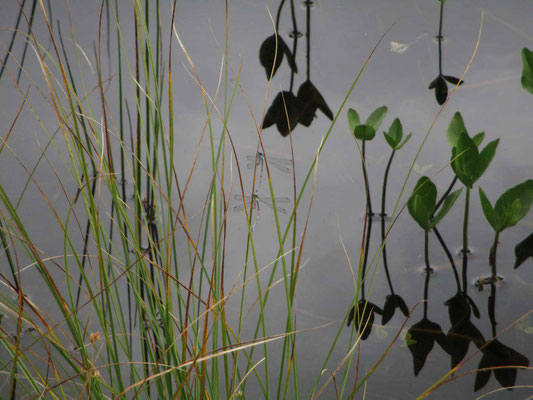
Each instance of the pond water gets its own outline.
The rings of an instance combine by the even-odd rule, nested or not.
[[[179,281],[188,282],[194,253],[188,243],[207,233],[206,270],[220,263],[210,259],[213,252],[224,261],[226,290],[242,282],[249,233],[241,195],[257,192],[259,213],[252,216],[255,258],[259,268],[268,266],[260,278],[264,290],[280,249],[271,196],[274,192],[282,233],[291,218],[294,197],[306,183],[297,216],[294,256],[298,256],[304,238],[293,306],[294,352],[297,365],[297,391],[292,369],[285,398],[310,397],[317,378],[319,389],[342,362],[335,381],[329,383],[319,398],[335,398],[348,365],[348,378],[342,398],[348,398],[358,373],[358,382],[388,352],[354,398],[377,399],[416,399],[450,371],[451,355],[468,345],[459,367],[429,398],[472,398],[523,399],[533,395],[532,373],[527,369],[494,371],[484,386],[478,368],[529,363],[533,356],[533,302],[533,260],[528,258],[515,270],[515,247],[533,232],[533,212],[499,236],[497,260],[502,282],[479,290],[475,280],[490,273],[489,252],[495,235],[483,214],[477,191],[481,186],[493,204],[501,193],[533,176],[533,97],[521,87],[522,47],[533,48],[532,3],[516,0],[447,1],[443,6],[442,37],[438,38],[441,3],[436,0],[287,1],[233,0],[228,4],[227,83],[224,72],[226,13],[224,1],[178,1],[172,47],[174,141],[173,202],[179,199],[178,191],[187,187],[183,205],[187,215],[189,232],[176,228],[175,247],[178,259],[187,259]],[[80,203],[71,205],[79,187],[70,158],[73,142],[57,119],[70,120],[67,98],[63,92],[53,92],[36,54],[41,53],[54,75],[56,89],[65,85],[53,62],[59,38],[58,21],[85,109],[77,116],[95,125],[94,144],[105,137],[103,124],[112,132],[110,145],[118,166],[120,112],[124,117],[127,149],[136,147],[129,135],[136,130],[135,39],[132,1],[117,1],[120,18],[124,109],[119,109],[120,98],[116,27],[112,21],[107,42],[106,7],[102,8],[101,42],[99,46],[100,2],[67,1],[53,2],[51,18],[55,42],[51,41],[41,6],[37,6],[20,85],[15,85],[19,68],[12,57],[0,80],[0,115],[3,120],[0,186],[14,205],[21,198],[17,211],[40,256],[46,259],[60,293],[69,293],[63,270],[72,251],[65,239],[64,229],[79,254],[83,254],[87,209]],[[469,245],[468,272],[462,288],[479,309],[459,331],[459,337],[473,337],[475,342],[442,339],[452,327],[446,302],[458,292],[448,257],[433,234],[429,238],[429,258],[433,269],[425,303],[424,232],[403,207],[420,176],[430,176],[441,195],[455,176],[449,164],[452,152],[445,133],[452,118],[459,110],[470,135],[485,131],[484,145],[500,137],[494,161],[472,189],[468,230]],[[346,317],[356,294],[355,286],[365,225],[366,196],[360,152],[348,125],[347,108],[356,109],[363,122],[375,108],[385,105],[389,110],[375,138],[364,145],[373,211],[380,211],[381,184],[391,150],[381,134],[398,117],[410,139],[395,155],[388,179],[386,211],[391,214],[419,148],[423,144],[398,204],[399,213],[386,242],[388,263],[394,293],[402,297],[411,313],[408,319],[398,309],[385,326],[377,313],[369,336],[359,343],[348,363],[342,363],[353,345],[353,324],[346,328]],[[62,318],[30,250],[13,247],[20,232],[4,199],[0,206],[12,256],[23,271],[19,274],[24,293],[54,322]],[[220,118],[227,109],[237,82],[228,120],[223,164],[214,180],[224,188],[228,211],[226,232],[204,230],[212,173],[212,158],[225,128]],[[18,320],[7,308],[17,300],[6,251],[1,256],[3,375],[0,394],[9,395],[13,353],[7,350]],[[382,262],[380,218],[374,216],[369,244],[364,298],[382,309],[391,292]],[[264,336],[254,334],[259,313],[255,277],[241,298],[240,288],[228,298],[225,319],[234,332],[239,324],[239,310],[252,310],[239,330],[241,341]],[[287,304],[282,268],[279,264],[264,312],[267,337],[286,332]],[[461,274],[465,189],[439,228]],[[159,2],[163,49],[158,55],[164,81],[161,116],[163,135],[168,138],[168,47],[172,2]],[[315,117],[300,117],[289,136],[283,100],[294,105],[296,116],[304,107],[295,96],[309,80],[325,99]],[[444,76],[460,77],[473,58],[462,83],[442,110],[430,85],[439,73],[439,57]],[[270,399],[277,396],[279,370],[288,368],[286,359],[282,361],[283,338],[269,343]],[[0,41],[5,55],[20,8],[15,0],[2,4]],[[267,60],[278,16],[279,48],[283,57],[270,85],[258,55]],[[102,227],[116,218],[106,184],[96,187]],[[135,221],[134,157],[126,156],[127,203],[131,221]],[[434,325],[417,338],[407,331],[423,318],[426,309],[427,319],[439,325],[444,335],[437,336]],[[253,372],[241,396],[254,399],[266,396]],[[359,71],[383,34],[382,39],[331,129],[332,122]],[[90,332],[102,329],[89,304],[78,312]],[[107,122],[104,122],[95,55],[101,51]],[[262,146],[269,168],[261,157],[253,174],[263,112],[271,124],[261,132]],[[42,347],[35,333],[28,332],[21,343],[42,355]],[[140,129],[146,130],[144,77],[141,73]],[[411,350],[419,344],[418,353],[429,353],[416,374]],[[13,45],[13,56],[20,62],[25,45],[22,32]],[[213,148],[205,113],[213,98],[217,108],[211,115]],[[165,219],[170,206],[159,198],[156,219]],[[225,253],[211,249],[210,235],[220,235]],[[208,302],[207,292],[197,274],[193,279],[203,301]],[[151,39],[155,41],[155,1],[150,5]],[[116,279],[122,301],[126,301],[127,280]],[[292,229],[283,247],[290,268]],[[326,138],[315,175],[312,164],[321,142]],[[95,147],[96,158],[105,164],[107,147]],[[165,170],[158,170],[155,178],[165,192]],[[97,242],[92,233],[87,252],[96,255]],[[253,356],[253,364],[261,360],[262,344]],[[34,316],[29,317],[40,330],[45,323]],[[337,339],[322,376],[323,362]],[[263,378],[266,366],[263,362],[256,371]],[[92,302],[85,291],[80,304]],[[465,313],[462,302],[453,315]],[[77,281],[79,272],[73,269],[71,282]],[[64,109],[50,102],[52,98],[60,100]],[[28,20],[33,1],[25,5]],[[22,20],[20,30],[26,32],[28,21]],[[45,359],[34,365],[46,370]],[[114,250],[112,260],[125,258]],[[27,187],[28,173],[37,165]],[[114,22],[114,4],[108,16]],[[157,96],[147,93],[153,105]],[[518,385],[511,391],[501,386]],[[120,244],[117,236],[108,243]],[[498,341],[486,343],[497,334]],[[38,51],[33,36],[41,43]]]

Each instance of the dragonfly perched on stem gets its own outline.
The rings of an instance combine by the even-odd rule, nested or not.
[[[256,191],[260,188],[262,180],[265,160],[265,155],[261,152],[257,152],[256,155],[249,155],[246,157],[248,161],[247,168],[250,169],[254,169],[256,166],[259,170],[259,177]],[[276,157],[267,157],[268,163],[272,166],[281,171],[285,173],[290,173],[292,169],[292,160],[288,158]]]
[[[245,196],[244,198],[247,205],[251,203],[253,208],[257,211],[255,220],[251,228],[252,232],[259,219],[260,213],[260,205],[261,203],[266,205],[273,209],[274,207],[271,197],[265,197],[259,196],[257,191],[251,196]],[[275,200],[276,204],[279,203],[290,203],[291,199],[287,197],[276,197]],[[236,212],[244,210],[244,204],[242,203],[237,205],[232,209]],[[287,210],[284,208],[276,206],[276,211],[283,214],[287,214]],[[234,199],[238,200],[242,202],[242,195],[234,195]]]

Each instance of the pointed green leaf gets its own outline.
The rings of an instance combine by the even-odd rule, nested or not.
[[[479,194],[480,200],[482,207],[483,212],[487,220],[494,230],[498,232],[501,231],[499,222],[494,212],[494,210],[484,191],[479,186]]]
[[[456,147],[461,134],[464,133],[468,134],[462,117],[460,113],[456,112],[453,117],[447,130],[447,138],[449,142],[452,147]]]
[[[481,132],[477,134],[476,134],[472,139],[474,143],[475,143],[477,147],[479,147],[484,139],[485,135],[485,132]]]
[[[529,211],[533,202],[533,180],[530,179],[508,190],[502,194],[495,204],[494,209],[494,213],[501,222],[500,231],[509,227],[516,225]],[[518,200],[519,209],[516,202],[517,198]]]
[[[411,138],[412,134],[413,133],[409,133],[405,139],[397,146],[396,145],[396,150],[398,150],[402,148],[408,141]]]
[[[373,111],[368,118],[364,124],[369,125],[373,127],[376,132],[379,128],[385,117],[387,113],[387,108],[386,106],[382,106]]]
[[[436,187],[427,176],[423,176],[418,181],[408,202],[408,210],[413,219],[424,229],[427,230],[431,229],[430,219],[435,209],[436,204],[437,192]]]
[[[478,161],[477,172],[477,176],[475,180],[479,179],[487,169],[491,162],[494,157],[496,149],[499,143],[499,139],[496,139],[488,144],[479,154]]]
[[[353,133],[357,125],[358,126],[360,123],[360,119],[358,114],[354,109],[350,108],[348,111],[348,121],[351,132]]]
[[[521,83],[523,88],[529,92],[533,94],[533,51],[523,47],[522,52],[522,61],[523,67],[521,79]]]
[[[461,193],[463,189],[458,189],[460,190],[455,191],[447,196],[442,205],[439,212],[435,215],[431,221],[431,228],[434,228],[447,214],[451,209]]]
[[[403,136],[403,128],[399,119],[397,118],[396,118],[391,125],[388,131],[389,132],[384,132],[385,138],[387,142],[391,147],[391,148],[396,149],[396,148],[400,142]]]
[[[457,141],[457,146],[452,149],[452,154],[451,165],[454,172],[460,181],[467,187],[471,188],[477,179],[479,153],[477,147],[467,133],[463,132]]]
[[[375,130],[372,126],[364,124],[356,126],[353,132],[355,137],[360,140],[372,140],[375,136],[376,131]]]

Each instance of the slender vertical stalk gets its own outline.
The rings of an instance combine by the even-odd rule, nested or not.
[[[429,281],[432,271],[429,260],[429,231],[425,229],[424,244],[424,249],[425,271],[426,275],[425,279],[424,292],[424,318],[427,318],[428,304],[428,297]]]
[[[491,277],[492,282],[496,282],[500,279],[499,278],[497,274],[497,249],[499,237],[500,232],[495,232],[494,240],[490,250],[489,257],[489,264],[491,268]]]
[[[463,289],[466,293],[467,283],[467,267],[468,251],[469,253],[468,246],[468,227],[469,211],[470,189],[469,187],[466,187],[465,205],[463,225],[463,237],[462,260],[462,271]]]
[[[460,291],[461,289],[460,280],[456,266],[452,255],[436,227],[433,230],[433,231],[445,253],[452,267],[457,286],[457,290]]]
[[[362,140],[362,166],[364,178],[366,195],[367,205],[367,213],[371,218],[374,214],[372,210],[371,199],[370,195],[369,182],[367,172],[366,163],[365,148],[366,140]]]
[[[439,66],[439,75],[442,75],[442,41],[443,37],[442,35],[443,15],[444,1],[441,1],[440,4],[439,28],[438,37],[437,36],[438,41],[438,46]]]
[[[381,211],[381,236],[383,249],[382,252],[384,267],[388,284],[392,294],[394,294],[394,291],[388,267],[388,263],[386,250],[385,235],[385,227],[386,205],[386,192],[389,170],[396,150],[393,150],[388,161],[384,176],[382,192]]]

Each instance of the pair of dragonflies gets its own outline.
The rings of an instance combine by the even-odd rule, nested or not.
[[[265,161],[265,155],[261,152],[257,152],[257,155],[249,155],[246,157],[248,161],[247,168],[250,169],[259,169],[259,177],[256,186],[256,193],[260,189],[262,181]],[[270,165],[281,171],[285,173],[290,173],[292,169],[292,160],[287,158],[277,157],[268,157],[267,159],[269,167]]]
[[[248,161],[247,168],[250,169],[259,168],[259,176],[255,191],[251,196],[244,196],[244,204],[242,195],[234,195],[234,199],[242,202],[232,208],[237,212],[243,210],[246,204],[247,208],[251,203],[252,210],[256,210],[256,215],[254,223],[251,228],[252,232],[257,223],[260,213],[261,204],[267,205],[270,208],[274,209],[274,204],[271,197],[265,196],[259,196],[259,189],[261,185],[265,160],[265,155],[261,152],[259,152],[255,155],[249,155],[246,157]],[[292,162],[290,159],[277,157],[268,157],[268,162],[269,166],[273,166],[282,172],[289,173],[291,172]],[[292,200],[287,197],[276,197],[275,200],[276,205],[275,209],[280,213],[287,214],[287,209],[280,206],[277,203],[284,204],[290,203]]]

